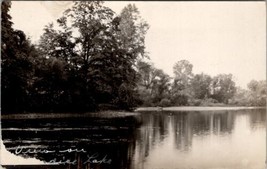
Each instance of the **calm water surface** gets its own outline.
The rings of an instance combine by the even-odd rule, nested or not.
[[[39,164],[38,168],[66,168],[131,169],[263,169],[265,161],[265,138],[266,134],[265,127],[265,116],[266,110],[257,110],[222,111],[192,112],[140,112],[140,114],[135,116],[106,118],[96,117],[44,119],[26,119],[2,119],[2,139],[5,146],[4,151],[1,146],[2,164],[9,164],[7,168],[17,168],[27,164],[26,168],[36,168],[33,163]],[[61,161],[61,165],[41,165],[51,163],[51,159],[58,162]],[[40,151],[53,151],[55,153],[45,153]],[[17,164],[17,166],[11,166],[11,164]]]

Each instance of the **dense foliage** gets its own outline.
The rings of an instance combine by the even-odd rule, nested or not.
[[[29,105],[30,86],[33,82],[32,78],[34,73],[33,66],[36,55],[37,54],[35,48],[30,43],[26,36],[22,31],[18,30],[14,30],[12,27],[11,16],[8,14],[11,3],[8,1],[3,1],[1,8],[2,13],[1,22],[1,97],[2,111],[6,110],[14,112],[15,111],[25,110]]]
[[[136,106],[139,100],[136,89],[137,76],[136,65],[138,59],[142,59],[145,55],[145,47],[144,42],[148,24],[142,20],[135,5],[127,5],[118,16],[110,9],[104,6],[103,2],[83,1],[78,2],[74,2],[73,6],[65,11],[62,17],[58,19],[56,24],[51,23],[44,28],[44,32],[40,39],[39,44],[34,47],[31,45],[22,31],[13,30],[12,26],[11,17],[8,13],[10,6],[10,2],[3,2],[2,7],[2,74],[2,108],[3,112],[31,111],[94,111],[102,108],[115,109],[130,109]]]
[[[246,106],[265,106],[266,104],[267,92],[266,81],[259,81],[251,80],[248,84],[248,90],[240,89],[242,88],[237,88],[237,91],[233,98],[230,100],[229,104],[235,105]]]
[[[214,77],[204,74],[193,74],[193,65],[187,60],[178,61],[173,67],[174,77],[172,78],[161,70],[154,67],[152,63],[146,62],[144,58],[148,59],[145,49],[145,36],[149,26],[141,17],[135,5],[127,5],[118,16],[110,8],[104,7],[103,2],[83,1],[75,2],[71,8],[66,10],[56,23],[51,23],[46,26],[38,44],[33,45],[23,32],[12,28],[12,19],[9,13],[11,2],[3,1],[1,8],[2,13],[1,22],[1,91],[2,113],[8,113],[30,111],[51,111],[56,112],[65,111],[94,111],[104,109],[123,109],[130,110],[137,106],[160,106],[203,105],[208,106],[228,104],[237,105],[261,106],[266,104],[266,81],[251,81],[248,85],[249,91],[237,88],[231,74],[221,74]]]
[[[181,60],[174,64],[173,70],[175,77],[171,78],[161,70],[157,69],[150,63],[143,61],[138,61],[138,71],[140,75],[139,82],[138,84],[140,97],[144,106],[224,106],[228,105],[245,106],[266,106],[266,81],[258,81],[252,80],[248,85],[249,90],[241,89],[235,85],[232,74],[222,74],[212,77],[204,73],[198,74],[193,74],[193,66],[188,60]]]

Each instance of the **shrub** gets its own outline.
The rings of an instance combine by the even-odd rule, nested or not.
[[[214,99],[210,98],[202,100],[201,105],[202,106],[223,106],[226,104],[220,103],[218,103],[218,101]]]
[[[189,105],[192,106],[200,106],[202,102],[202,100],[198,99],[194,99],[190,101]]]
[[[171,101],[169,99],[165,98],[164,98],[160,101],[159,106],[163,107],[167,107],[171,105]]]

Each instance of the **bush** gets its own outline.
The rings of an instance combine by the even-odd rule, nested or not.
[[[171,101],[169,99],[165,98],[164,98],[160,101],[159,106],[163,107],[167,107],[171,105]]]
[[[198,99],[194,99],[190,101],[189,105],[192,106],[200,106],[202,102],[202,100]]]
[[[175,95],[177,96],[173,96],[171,100],[172,105],[179,106],[184,106],[188,105],[188,97],[185,95]]]
[[[224,106],[226,105],[222,103],[218,103],[218,101],[214,99],[210,98],[202,100],[201,105],[202,106]]]

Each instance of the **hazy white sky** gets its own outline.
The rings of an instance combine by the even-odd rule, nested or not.
[[[149,23],[150,27],[146,37],[146,46],[151,60],[157,68],[163,69],[169,75],[173,76],[172,68],[175,62],[184,59],[189,61],[194,65],[193,70],[194,74],[202,72],[213,76],[222,73],[232,73],[238,86],[245,88],[247,83],[252,79],[259,80],[266,80],[266,15],[265,2],[166,2],[117,2],[112,1],[103,3],[112,9],[118,14],[123,7],[130,3],[135,3],[139,10],[142,17]],[[11,15],[14,23],[14,28],[23,30],[33,41],[37,41],[42,32],[42,30],[46,24],[53,21],[58,18],[61,14],[71,3],[70,1],[63,2],[41,1],[12,1]]]

